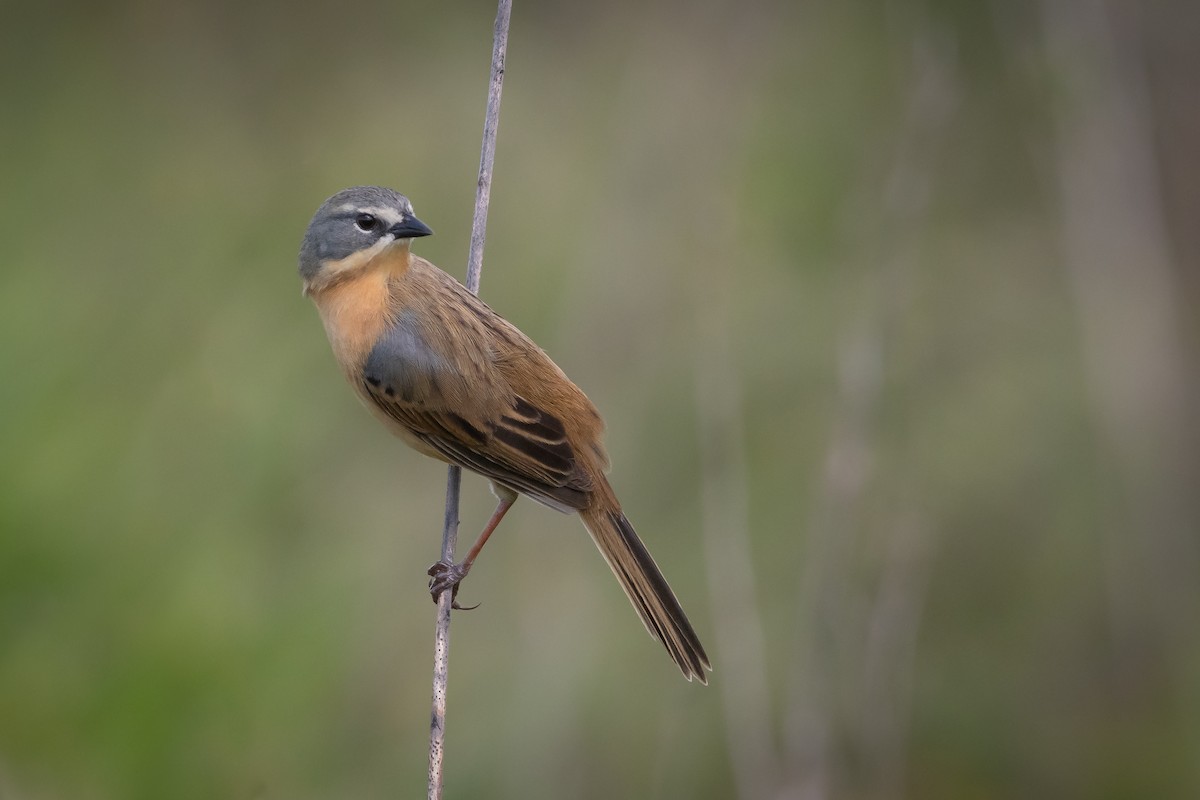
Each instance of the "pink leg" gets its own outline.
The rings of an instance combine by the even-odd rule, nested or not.
[[[452,590],[452,609],[468,610],[458,605],[455,598],[460,584],[467,574],[486,542],[515,501],[515,498],[501,498],[491,518],[463,560],[456,564],[449,564],[444,561],[439,561],[429,568],[428,573],[431,577],[429,585],[432,599],[436,603],[440,594],[448,589]]]

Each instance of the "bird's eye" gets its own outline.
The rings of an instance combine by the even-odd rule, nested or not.
[[[365,213],[361,213],[355,219],[355,225],[360,231],[367,232],[373,232],[379,229],[379,221],[375,216]]]

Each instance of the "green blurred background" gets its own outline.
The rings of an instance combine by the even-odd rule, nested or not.
[[[471,574],[453,630],[446,776],[448,798],[1200,797],[1199,428],[1200,12],[1185,2],[957,2],[515,3],[482,295],[547,349],[607,415],[614,485],[706,641],[715,666],[710,688],[687,684],[641,627],[577,521],[522,502]],[[308,217],[329,193],[359,182],[398,187],[437,233],[416,250],[461,278],[466,255],[495,9],[492,4],[224,2],[5,3],[0,9],[0,799],[419,797],[424,793],[434,618],[423,571],[438,555],[445,470],[388,438],[345,387],[294,269]],[[492,506],[483,480],[465,479],[464,536],[473,536]]]

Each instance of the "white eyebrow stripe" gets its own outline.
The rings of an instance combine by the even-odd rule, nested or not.
[[[340,211],[372,214],[390,224],[395,224],[402,221],[407,216],[412,216],[412,209],[397,209],[393,207],[361,206],[351,203],[346,203],[338,207]]]

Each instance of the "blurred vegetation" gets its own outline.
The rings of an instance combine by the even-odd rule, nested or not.
[[[543,345],[606,413],[615,487],[714,654],[713,686],[686,685],[641,628],[577,522],[523,502],[470,576],[453,632],[446,778],[449,798],[1200,797],[1200,663],[1197,378],[1200,227],[1198,8],[1183,2],[515,4],[482,295]],[[490,4],[7,3],[0,7],[0,343],[0,799],[413,797],[424,791],[434,615],[423,573],[438,553],[444,470],[390,440],[342,385],[314,310],[300,297],[294,255],[312,210],[340,187],[377,182],[404,190],[437,233],[417,250],[457,276],[465,263],[494,11]],[[491,510],[484,482],[466,478],[464,536]]]

